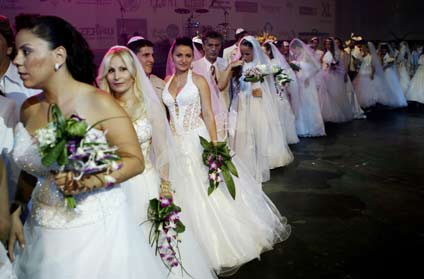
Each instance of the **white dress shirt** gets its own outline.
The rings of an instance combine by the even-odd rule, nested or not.
[[[22,81],[18,73],[16,66],[10,63],[8,68],[4,75],[0,79],[0,90],[4,93],[7,98],[15,101],[16,105],[16,119],[19,119],[20,109],[23,103],[27,98],[32,96],[41,92],[41,90],[37,90],[29,89],[24,86]]]

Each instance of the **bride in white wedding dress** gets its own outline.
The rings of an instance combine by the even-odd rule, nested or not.
[[[166,274],[156,260],[147,242],[140,234],[130,213],[124,193],[119,184],[143,171],[144,166],[143,157],[131,122],[125,113],[111,97],[90,85],[94,82],[94,65],[92,61],[93,56],[81,34],[72,26],[61,18],[50,16],[34,16],[30,20],[20,23],[16,43],[19,50],[14,62],[26,87],[42,89],[43,93],[27,100],[22,107],[22,123],[17,125],[15,133],[14,159],[22,169],[37,177],[38,181],[32,193],[30,214],[23,228],[19,218],[19,209],[14,215],[9,250],[17,276],[21,279],[95,278],[109,279],[124,278],[138,279],[166,278]],[[47,168],[43,166],[34,136],[37,130],[47,125],[51,104],[57,104],[65,117],[75,114],[83,118],[89,125],[108,118],[88,132],[111,145],[118,147],[118,152],[122,159],[122,168],[109,174],[117,180],[115,185],[109,187],[103,173],[86,175],[79,181],[74,181],[72,172],[56,173],[58,167]],[[64,199],[64,194],[72,194],[75,198],[77,206],[75,210],[68,208]],[[12,249],[17,236],[21,245]],[[98,132],[107,130],[106,136]]]
[[[131,117],[143,154],[145,162],[145,168],[144,172],[122,183],[123,188],[128,200],[129,205],[138,224],[144,223],[147,219],[147,212],[150,199],[157,198],[161,196],[173,196],[167,187],[168,183],[175,184],[178,176],[178,167],[175,154],[175,146],[167,120],[165,110],[136,56],[128,48],[121,46],[113,46],[106,54],[99,68],[99,73],[97,79],[100,88],[111,93]],[[216,278],[207,258],[203,253],[192,235],[190,227],[187,227],[185,232],[180,235],[181,241],[179,248],[184,269],[194,278]],[[175,279],[188,277],[177,267],[169,274],[169,278]],[[147,239],[149,238],[151,223],[147,222],[139,227]],[[150,253],[154,253],[153,247]],[[161,259],[158,254],[157,259]]]
[[[217,137],[214,118],[210,100],[210,94],[207,82],[204,78],[192,72],[190,68],[193,57],[193,50],[190,38],[178,38],[172,51],[172,55],[176,68],[175,74],[169,77],[161,98],[169,110],[171,126],[177,146],[178,162],[183,175],[174,187],[175,191],[174,197],[178,205],[182,207],[182,216],[188,226],[193,232],[218,274],[223,275],[233,274],[241,265],[253,259],[258,258],[263,251],[272,249],[273,245],[288,238],[291,228],[280,214],[275,206],[263,192],[261,186],[246,169],[237,156],[232,157],[240,177],[234,177],[236,196],[234,201],[223,182],[212,194],[208,196],[208,169],[204,164],[202,158],[203,149],[200,143],[199,136],[216,143]]]
[[[293,39],[290,45],[290,54],[292,62],[300,67],[300,71],[296,72],[299,88],[298,108],[294,110],[299,112],[296,116],[296,126],[298,135],[302,137],[309,137],[322,136],[326,135],[325,130],[324,122],[322,117],[318,95],[318,90],[315,81],[316,80],[315,76],[320,73],[320,69],[321,67],[319,62],[315,57],[311,48],[298,39]]]
[[[257,66],[263,66],[269,71],[272,66],[271,62],[264,52],[255,38],[251,36],[245,36],[240,43],[240,54],[243,61],[242,71],[241,75],[235,78],[235,83],[239,85],[239,90],[234,94],[230,111],[232,116],[236,115],[236,120],[231,120],[229,130],[233,131],[230,135],[231,146],[235,152],[243,161],[251,174],[255,177],[258,182],[264,182],[270,180],[270,169],[272,169],[290,164],[294,158],[287,142],[284,126],[281,122],[279,106],[281,103],[276,91],[274,79],[272,74],[265,77],[263,81],[253,82],[245,82],[245,72]]]

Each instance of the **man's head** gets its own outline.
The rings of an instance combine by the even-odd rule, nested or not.
[[[8,19],[4,16],[0,15],[0,63],[4,63],[2,62],[6,60],[8,61],[13,60],[14,57],[16,52],[15,51],[14,34],[11,27]]]
[[[203,47],[205,52],[205,56],[208,61],[212,63],[214,63],[219,55],[223,44],[223,37],[221,33],[213,31],[209,31],[204,37],[203,42]]]
[[[144,39],[139,38],[141,39],[134,40],[130,40],[128,45],[126,46],[130,49],[135,53],[139,60],[146,74],[149,75],[152,73],[154,62],[155,62],[154,57],[154,45],[151,41]]]
[[[309,44],[311,48],[315,50],[318,49],[319,41],[318,37],[314,37],[310,39]]]

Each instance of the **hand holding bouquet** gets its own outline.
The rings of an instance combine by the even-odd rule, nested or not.
[[[285,86],[293,80],[286,74],[285,70],[278,66],[273,66],[273,71],[276,84],[277,85],[279,89],[284,89]]]
[[[155,253],[160,255],[162,261],[167,268],[171,272],[174,267],[180,266],[185,271],[182,265],[178,245],[181,241],[178,236],[185,231],[185,225],[181,222],[179,214],[181,212],[181,208],[175,205],[171,197],[160,197],[160,199],[151,199],[149,203],[148,214],[147,212],[148,219],[147,221],[152,223],[149,236],[149,242],[153,248],[155,245]]]
[[[59,167],[59,172],[71,172],[71,182],[76,181],[81,181],[85,175],[93,174],[101,172],[106,172],[104,178],[108,187],[117,181],[109,174],[113,171],[118,170],[122,165],[118,163],[120,158],[117,152],[117,147],[110,147],[107,143],[105,136],[106,132],[92,129],[97,123],[89,127],[86,121],[75,115],[65,119],[58,106],[54,104],[51,109],[52,119],[45,128],[38,129],[36,132],[36,137],[38,144],[38,149],[41,156],[41,161],[44,166],[48,167],[56,163]],[[69,208],[76,208],[75,198],[71,195],[65,195],[65,199]]]
[[[204,149],[202,156],[204,164],[209,168],[209,182],[208,195],[212,194],[214,190],[218,187],[220,183],[224,181],[231,196],[234,200],[236,195],[235,184],[233,180],[232,175],[238,177],[238,173],[237,170],[232,162],[232,157],[230,153],[230,150],[225,142],[219,142],[215,145],[211,142],[209,142],[204,138],[200,136],[200,140],[201,144]]]
[[[267,65],[257,65],[253,67],[248,69],[243,73],[244,77],[244,81],[249,82],[253,82],[251,83],[258,82],[263,82],[265,77],[271,73],[269,72],[266,66]]]

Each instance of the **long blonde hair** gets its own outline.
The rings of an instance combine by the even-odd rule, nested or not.
[[[98,72],[97,78],[96,78],[99,88],[113,95],[106,77],[108,73],[111,61],[113,57],[120,57],[124,63],[134,81],[132,91],[134,93],[139,105],[134,116],[130,116],[135,120],[146,115],[145,103],[139,77],[140,73],[138,73],[137,68],[134,63],[138,63],[138,61],[136,62],[131,54],[131,50],[123,46],[114,46],[109,49],[105,55],[100,65]]]

